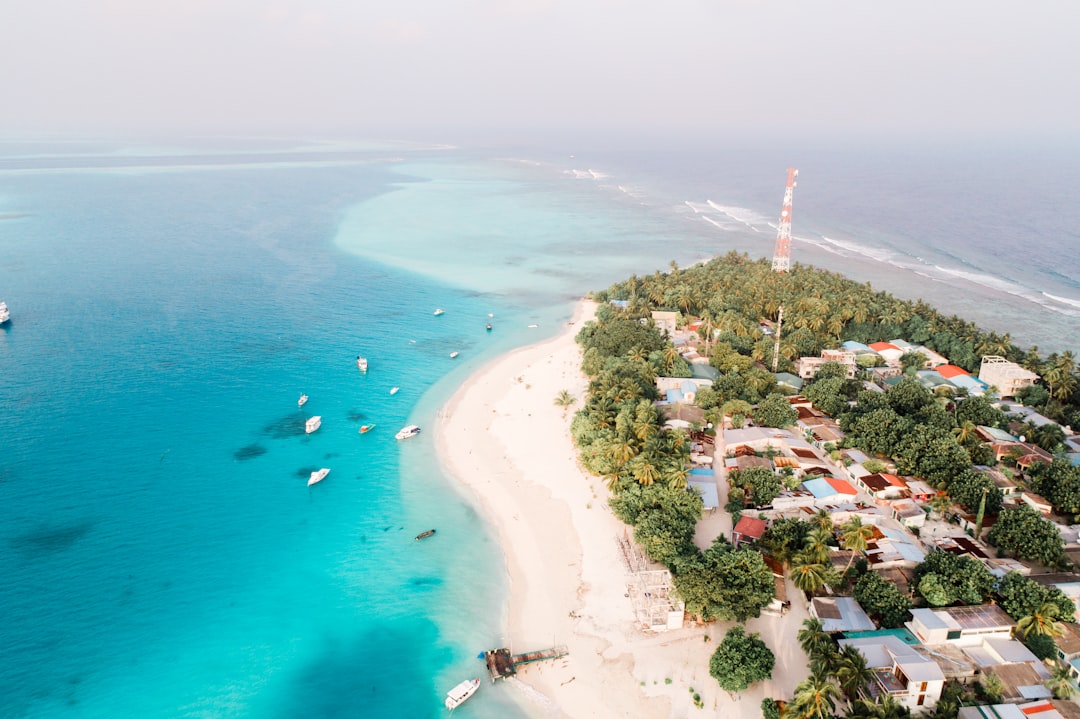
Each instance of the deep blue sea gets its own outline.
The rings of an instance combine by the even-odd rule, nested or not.
[[[14,315],[0,337],[0,717],[433,717],[443,715],[442,698],[451,685],[483,671],[475,653],[499,643],[507,591],[501,553],[470,502],[438,468],[430,432],[400,444],[392,436],[406,422],[427,425],[462,379],[499,353],[551,335],[569,315],[573,298],[634,273],[644,274],[736,249],[770,255],[787,164],[798,163],[793,260],[828,266],[906,296],[918,296],[1046,350],[1073,348],[1080,310],[1076,152],[1015,151],[973,169],[960,149],[951,163],[940,151],[842,154],[821,146],[789,158],[742,148],[593,148],[563,141],[533,148],[482,149],[399,143],[298,142],[230,139],[166,143],[0,142],[0,295]],[[464,717],[526,716],[510,686],[487,686],[457,712]],[[324,482],[307,488],[307,475],[319,466],[332,468]],[[304,419],[321,415],[320,430],[305,436]],[[358,353],[370,359],[366,376],[355,368]],[[423,543],[412,538],[430,527],[439,533]]]

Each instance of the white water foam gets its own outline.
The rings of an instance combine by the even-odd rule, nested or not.
[[[1042,295],[1054,301],[1074,307],[1080,308],[1080,300],[1071,299],[1053,295],[1042,291]]]
[[[720,205],[708,199],[707,205],[716,211],[748,227],[756,232],[762,231],[756,226],[769,223],[766,217],[748,208]]]

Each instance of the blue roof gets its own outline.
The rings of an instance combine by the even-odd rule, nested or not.
[[[950,379],[953,384],[967,389],[970,391],[984,393],[989,386],[977,378],[966,375],[958,375]]]
[[[680,385],[680,390],[685,394],[692,393],[696,393],[698,387],[696,383],[692,381],[688,380],[684,380]]]
[[[815,479],[804,481],[803,485],[815,498],[819,499],[833,496],[839,493],[823,478],[815,478]]]
[[[842,349],[858,353],[871,353],[876,354],[876,352],[866,345],[862,343],[851,340],[847,340],[841,344]]]
[[[719,507],[719,497],[717,487],[715,481],[705,481],[689,480],[688,487],[697,492],[703,498],[704,509],[714,509]]]
[[[699,468],[695,468],[690,470],[690,475],[706,476],[715,477],[715,472],[711,469]]]
[[[623,308],[627,308],[630,303],[626,300],[610,300],[610,304],[617,307]]]
[[[668,402],[673,403],[681,402],[684,398],[683,392],[678,389],[671,389],[666,391],[666,398]]]

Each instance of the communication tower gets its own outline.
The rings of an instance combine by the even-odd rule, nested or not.
[[[778,230],[772,262],[772,270],[779,273],[784,273],[790,270],[791,218],[793,191],[796,185],[796,180],[799,170],[789,167],[786,187],[783,201],[783,205],[778,224]]]

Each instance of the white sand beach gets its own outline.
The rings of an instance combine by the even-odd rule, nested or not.
[[[724,623],[653,634],[638,627],[627,591],[627,576],[616,539],[628,529],[609,511],[604,483],[580,469],[569,433],[571,417],[584,399],[587,382],[580,370],[580,348],[573,339],[582,325],[595,315],[595,304],[581,301],[571,321],[555,338],[506,354],[473,375],[453,396],[435,428],[441,461],[495,528],[506,558],[511,597],[504,642],[516,652],[566,644],[569,657],[530,666],[501,690],[515,691],[535,715],[575,718],[631,717],[665,719],[694,712],[692,692],[700,693],[705,714],[758,719],[762,696],[787,696],[806,673],[805,660],[794,637],[806,613],[801,601],[793,601],[793,611],[783,618],[765,617],[748,623],[750,631],[759,631],[778,657],[773,679],[732,698],[708,674],[708,660],[730,623]],[[697,539],[704,547],[724,526],[725,513],[703,520]],[[561,390],[567,390],[579,401],[566,412],[553,402]]]

